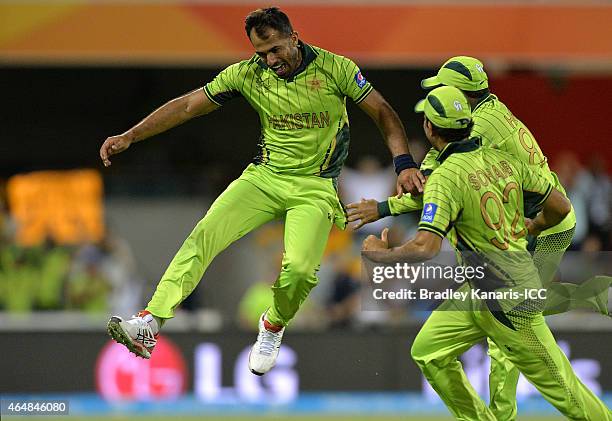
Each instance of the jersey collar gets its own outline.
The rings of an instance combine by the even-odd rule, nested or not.
[[[314,61],[318,55],[318,54],[311,46],[307,44],[300,40],[297,47],[300,48],[302,55],[302,61],[300,65],[293,74],[286,79],[287,82],[292,82],[295,78],[298,75],[304,71],[308,65]],[[264,69],[268,69],[268,67],[257,55],[253,56],[257,59],[257,63],[260,67]]]
[[[301,50],[302,54],[302,61],[300,65],[296,70],[286,81],[291,82],[295,79],[295,77],[304,71],[308,65],[316,59],[317,55],[316,51],[309,45],[300,41],[299,42],[298,46]]]
[[[438,162],[443,163],[451,154],[456,153],[460,153],[469,152],[477,149],[479,146],[477,143],[477,138],[469,138],[461,141],[453,142],[448,143],[445,147],[440,153],[437,159]]]
[[[498,98],[494,95],[495,94],[490,93],[484,97],[476,104],[472,110],[472,113],[476,111],[481,105],[489,101],[491,101]]]

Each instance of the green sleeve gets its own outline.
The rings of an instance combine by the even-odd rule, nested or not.
[[[237,63],[232,65],[231,65],[223,70],[210,82],[204,86],[204,91],[207,97],[213,102],[218,105],[222,105],[228,101],[242,94],[239,89],[238,77],[240,72],[239,70],[242,64],[243,63]]]
[[[500,137],[495,131],[495,127],[487,120],[478,116],[473,116],[473,121],[474,125],[471,131],[471,136],[481,138],[482,146],[491,147],[495,146],[493,140]]]
[[[393,196],[389,197],[387,201],[388,206],[390,215],[397,215],[415,211],[421,211],[423,202],[422,201],[423,195],[416,196],[412,196],[409,192],[400,198]]]
[[[553,185],[549,181],[547,175],[540,168],[528,165],[520,161],[516,161],[520,164],[519,169],[521,173],[522,186],[524,202],[524,213],[526,217],[533,218],[541,210],[543,202],[547,199],[553,189]]]
[[[457,199],[463,196],[460,194],[449,194],[453,191],[454,185],[448,182],[450,174],[442,167],[432,174],[428,179],[423,196],[423,209],[418,229],[433,232],[444,238],[457,218],[463,204]]]
[[[341,93],[346,96],[351,98],[356,103],[362,102],[373,89],[372,85],[367,81],[356,64],[351,60],[345,57],[338,56],[338,65],[335,72],[336,82]]]
[[[428,176],[441,164],[437,160],[439,153],[435,148],[430,148],[423,160],[420,166],[420,169],[424,176]]]

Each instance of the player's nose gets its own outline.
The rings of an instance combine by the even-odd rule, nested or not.
[[[267,63],[268,67],[272,67],[278,64],[278,59],[276,55],[272,53],[268,53],[266,57],[266,65]]]

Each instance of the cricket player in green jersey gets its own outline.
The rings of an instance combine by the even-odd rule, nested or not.
[[[471,136],[479,138],[480,145],[505,151],[545,176],[559,192],[566,194],[555,173],[550,170],[546,158],[533,135],[489,89],[488,78],[482,62],[475,58],[464,56],[456,56],[446,61],[436,75],[422,81],[422,87],[429,88],[441,85],[454,86],[463,92],[471,106],[473,125]],[[531,242],[530,249],[534,251],[534,259],[544,286],[550,290],[545,314],[552,314],[572,309],[572,306],[592,309],[603,314],[608,314],[608,290],[612,277],[596,277],[579,286],[572,284],[551,284],[564,252],[570,246],[575,228],[576,219],[573,209],[560,223],[546,230]],[[510,421],[516,418],[516,388],[520,373],[503,355],[493,341],[489,340],[489,354],[491,358],[490,391],[490,407],[499,420]],[[394,196],[380,203],[372,199],[347,205],[349,221],[358,221],[356,228],[386,216],[422,210],[423,196],[409,194],[399,198]],[[425,176],[429,176],[440,164],[438,159],[439,151],[432,147],[421,164],[420,169]],[[591,299],[574,301],[567,300],[577,288],[587,292],[583,296]],[[527,199],[525,214],[528,218],[534,218],[536,213],[532,204]],[[456,246],[453,229],[447,234],[452,244]],[[562,294],[555,294],[558,289]]]
[[[411,352],[414,360],[455,417],[460,420],[498,420],[493,411],[482,400],[470,385],[458,359],[461,354],[486,337],[493,341],[509,361],[516,366],[550,403],[571,420],[612,420],[612,412],[576,376],[568,360],[557,344],[544,319],[540,300],[526,292],[543,288],[537,270],[527,249],[526,233],[537,236],[564,220],[571,211],[571,205],[563,193],[556,189],[544,172],[535,171],[516,157],[498,149],[480,147],[475,138],[468,138],[472,124],[470,107],[463,93],[455,87],[445,86],[432,90],[416,109],[424,112],[424,131],[431,144],[439,153],[437,159],[439,166],[429,175],[423,196],[423,210],[416,237],[401,246],[389,249],[386,228],[380,238],[369,236],[364,242],[363,250],[368,258],[379,263],[410,262],[414,263],[429,260],[439,253],[442,240],[452,227],[455,231],[457,246],[466,261],[488,262],[485,279],[472,278],[468,281],[471,292],[463,303],[447,301],[430,316],[415,339]],[[538,213],[533,220],[524,220],[524,203],[527,199]],[[518,299],[509,293],[525,291]],[[482,299],[479,291],[484,291],[488,294]]]
[[[409,154],[404,127],[396,113],[364,77],[354,61],[300,41],[286,15],[276,7],[255,10],[245,18],[245,29],[256,53],[251,58],[229,66],[203,87],[165,104],[124,134],[108,138],[101,147],[100,156],[106,166],[110,165],[109,157],[126,149],[132,144],[179,125],[192,118],[212,112],[233,98],[244,97],[259,115],[261,126],[258,154],[253,162],[217,199],[180,248],[164,274],[145,310],[128,321],[114,315],[107,324],[110,335],[137,355],[149,358],[163,321],[173,317],[175,309],[196,287],[213,258],[230,244],[264,223],[281,218],[285,219],[285,251],[280,274],[273,287],[274,303],[259,321],[259,335],[249,357],[249,369],[260,376],[274,367],[284,330],[319,279],[316,275],[332,224],[345,228],[345,212],[337,196],[336,181],[348,153],[349,133],[346,98],[350,98],[373,119],[380,129],[393,157],[398,179],[398,193],[422,191],[423,177]]]

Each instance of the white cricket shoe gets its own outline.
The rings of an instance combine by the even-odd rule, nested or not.
[[[142,358],[149,359],[154,348],[157,342],[158,334],[157,324],[152,315],[147,311],[141,311],[131,319],[124,321],[120,316],[112,316],[107,325],[107,330],[112,339],[119,343],[124,345],[129,351]]]
[[[251,372],[259,376],[263,375],[272,369],[275,365],[285,328],[272,325],[265,319],[266,311],[259,320],[259,333],[257,339],[250,352],[248,365]]]

